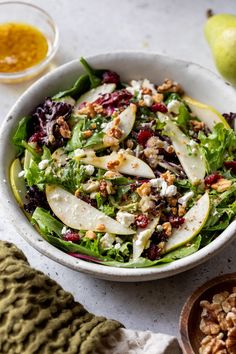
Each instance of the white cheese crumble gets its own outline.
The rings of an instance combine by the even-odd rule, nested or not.
[[[118,212],[116,216],[117,221],[121,224],[127,227],[128,227],[134,222],[135,218],[136,217],[132,214],[127,212],[119,211]]]
[[[198,145],[193,139],[191,139],[188,144],[188,145],[191,149],[192,154],[196,154],[197,153],[197,149]]]
[[[23,170],[18,173],[18,177],[20,178],[25,176],[25,171]]]
[[[177,114],[179,113],[179,109],[182,104],[183,103],[177,100],[173,100],[171,101],[167,104],[167,106],[168,112]]]
[[[115,240],[115,236],[113,234],[105,233],[105,235],[101,237],[100,242],[102,247],[105,248],[111,248]]]
[[[153,102],[153,100],[152,96],[148,95],[144,95],[143,98],[145,105],[148,107],[152,106]]]
[[[43,159],[45,160],[40,161],[38,165],[38,166],[40,170],[44,170],[48,167],[49,163],[49,160],[47,159]]]
[[[63,235],[67,233],[68,230],[66,226],[63,226],[62,230],[61,231],[62,236]]]
[[[118,243],[116,244],[115,244],[114,248],[116,249],[120,249],[121,245],[122,244]]]
[[[94,171],[95,171],[95,167],[92,165],[84,165],[83,168],[85,170],[86,174],[90,176],[93,175]]]
[[[154,188],[160,189],[160,196],[163,197],[170,197],[176,195],[177,191],[177,187],[174,185],[170,185],[169,187],[167,183],[164,179],[160,178],[155,178],[157,179],[152,179],[149,181],[152,187],[156,187]]]
[[[194,195],[193,191],[191,191],[185,194],[181,197],[178,199],[178,203],[184,206],[186,206],[188,202]]]
[[[175,185],[171,185],[167,187],[165,194],[166,197],[171,197],[177,194],[177,187]]]

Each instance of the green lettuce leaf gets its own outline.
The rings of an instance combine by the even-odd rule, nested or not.
[[[219,169],[222,167],[224,162],[228,160],[233,160],[235,156],[236,146],[236,137],[234,131],[231,129],[226,129],[222,123],[217,123],[214,127],[212,132],[207,136],[201,131],[198,136],[200,140],[200,145],[201,151],[205,159],[208,174]]]

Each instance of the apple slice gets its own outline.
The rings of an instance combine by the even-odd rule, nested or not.
[[[112,83],[107,83],[109,84],[104,83],[104,84],[97,87],[88,91],[81,95],[79,99],[77,101],[76,105],[78,105],[84,102],[88,102],[90,103],[96,101],[100,96],[104,94],[111,93],[115,90],[116,86],[116,84]]]
[[[191,155],[187,147],[191,145],[190,140],[178,127],[168,116],[163,114],[159,112],[158,116],[161,121],[166,123],[164,130],[168,133],[168,135],[171,140],[178,158],[184,170],[192,184],[198,184],[204,178],[206,169],[204,161],[197,144],[195,150],[197,151]]]
[[[172,234],[167,243],[165,249],[165,253],[166,253],[185,244],[193,239],[200,231],[206,222],[207,221],[210,209],[210,199],[207,191],[196,203],[184,216],[185,220],[184,224],[179,228],[174,230],[173,234]]]
[[[212,131],[214,126],[218,123],[223,123],[224,127],[228,129],[230,129],[229,125],[225,119],[217,110],[210,106],[195,100],[190,97],[186,96],[182,97],[191,110],[193,114],[206,124],[208,128]]]
[[[98,168],[109,170],[115,170],[121,173],[129,175],[147,178],[156,178],[151,168],[145,162],[138,158],[125,152],[119,153],[114,152],[109,155],[98,157],[94,154],[90,154],[90,150],[86,157],[73,157],[79,160],[86,164],[90,164]],[[86,154],[86,149],[85,152]]]
[[[136,234],[133,239],[133,260],[137,260],[141,255],[148,242],[154,231],[158,223],[160,218],[158,217],[154,218],[145,229],[141,228],[138,229]]]
[[[134,234],[134,231],[122,225],[118,222],[100,211],[89,204],[76,197],[62,188],[58,186],[54,185],[46,185],[46,196],[50,207],[55,215],[67,226],[77,230],[88,230],[105,232],[117,234],[122,235],[127,235]]]
[[[19,173],[23,171],[19,158],[16,158],[12,163],[10,167],[10,182],[13,194],[16,199],[16,200],[20,206],[21,207],[23,207],[26,202],[25,195],[26,197],[26,187],[24,177],[19,177]]]

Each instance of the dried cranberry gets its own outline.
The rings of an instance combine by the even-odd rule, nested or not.
[[[170,222],[173,228],[177,228],[185,222],[185,218],[177,216],[170,216],[169,218],[169,222]]]
[[[102,76],[102,83],[113,83],[117,85],[120,83],[120,78],[118,74],[116,72],[108,70],[109,71],[105,71]]]
[[[223,177],[217,172],[215,173],[214,173],[206,177],[204,180],[205,185],[208,185],[209,186],[215,183],[221,178]]]
[[[164,104],[160,103],[157,103],[153,104],[150,108],[152,112],[158,112],[167,113],[168,111],[167,107]]]
[[[236,173],[236,161],[226,161],[225,163],[224,161],[224,165],[227,169],[231,169],[233,173]]]
[[[161,252],[160,248],[158,248],[158,246],[153,243],[152,242],[146,252],[147,258],[152,261],[154,261],[160,258],[160,254]]]
[[[155,244],[159,244],[161,242],[166,242],[168,238],[163,230],[161,231],[154,231],[151,237],[152,241],[156,242],[155,243]]]
[[[66,232],[63,236],[63,240],[65,241],[72,242],[76,243],[80,241],[80,237],[79,234],[73,231],[70,230]]]
[[[145,146],[149,138],[153,136],[154,134],[154,132],[153,131],[149,129],[144,129],[146,130],[142,129],[144,130],[140,130],[137,136],[137,140],[140,145]]]
[[[147,227],[147,226],[149,222],[149,218],[145,215],[143,214],[138,215],[135,219],[135,223],[138,227],[143,228]]]

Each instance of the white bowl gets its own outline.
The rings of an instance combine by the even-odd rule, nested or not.
[[[104,279],[116,281],[144,281],[167,277],[185,271],[198,265],[207,260],[225,247],[228,243],[232,241],[236,232],[236,221],[232,222],[223,233],[207,246],[192,255],[162,266],[149,268],[123,269],[96,264],[74,258],[61,251],[48,243],[41,237],[26,218],[14,199],[9,183],[9,166],[15,155],[15,150],[11,142],[11,134],[21,117],[28,114],[45,98],[71,86],[83,71],[78,59],[62,66],[40,79],[21,96],[12,108],[2,124],[0,135],[0,187],[1,203],[4,203],[5,213],[12,223],[27,242],[40,252],[59,263],[76,270]],[[168,78],[178,81],[183,87],[188,95],[200,101],[210,104],[222,112],[236,112],[236,91],[211,72],[198,65],[170,58],[156,54],[129,52],[119,53],[103,54],[87,58],[90,64],[97,68],[107,68],[119,73],[123,81],[134,79],[148,78],[153,82],[159,83]]]

